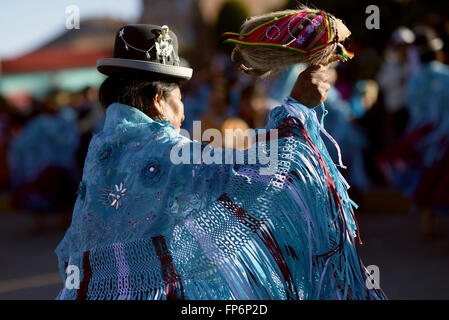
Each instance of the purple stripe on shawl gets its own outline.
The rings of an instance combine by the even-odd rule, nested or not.
[[[131,294],[129,284],[129,271],[130,271],[128,263],[127,263],[123,245],[122,243],[113,243],[114,252],[116,260],[118,272],[118,283],[117,281],[118,291],[119,295],[118,300],[128,300]]]

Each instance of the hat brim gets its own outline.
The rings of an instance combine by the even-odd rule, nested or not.
[[[151,62],[137,60],[114,58],[105,58],[97,60],[97,70],[106,75],[110,75],[114,73],[127,73],[134,72],[145,73],[164,78],[171,78],[181,80],[190,80],[193,74],[193,69],[184,67],[167,65]]]

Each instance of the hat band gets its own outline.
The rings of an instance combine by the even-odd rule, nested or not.
[[[119,31],[118,35],[124,43],[126,49],[128,52],[130,48],[136,51],[140,52],[145,53],[147,59],[151,59],[150,53],[155,47],[156,51],[157,60],[164,64],[167,64],[168,59],[171,55],[174,58],[175,66],[179,66],[180,60],[175,51],[171,43],[171,39],[168,34],[169,27],[163,25],[163,34],[160,35],[154,43],[148,50],[144,50],[136,47],[130,44],[125,40],[124,35],[124,27]]]
[[[190,79],[193,73],[193,69],[179,66],[166,65],[155,62],[144,61],[140,60],[125,59],[117,58],[104,58],[97,61],[97,67],[99,70],[105,67],[109,67],[129,69],[139,71],[144,71],[159,74],[163,76],[170,76],[179,78]]]

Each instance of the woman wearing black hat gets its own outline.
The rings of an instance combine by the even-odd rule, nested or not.
[[[257,135],[260,142],[241,154],[243,161],[223,161],[223,152],[182,136],[178,133],[183,117],[183,107],[178,82],[192,77],[192,70],[179,66],[177,38],[168,28],[151,25],[128,25],[119,30],[116,38],[114,58],[99,60],[98,71],[109,75],[100,89],[100,99],[107,108],[104,129],[92,138],[87,157],[70,228],[56,250],[65,284],[57,298],[65,299],[349,299],[383,298],[383,293],[376,288],[368,288],[365,282],[368,275],[357,254],[355,246],[356,227],[352,207],[344,182],[330,158],[319,135],[319,124],[312,109],[324,102],[328,88],[324,67],[311,67],[300,75],[289,99],[271,112],[267,129],[275,129],[277,137]],[[187,162],[179,163],[179,151],[188,152]],[[267,157],[275,162],[267,168]],[[234,160],[238,152],[231,151]]]

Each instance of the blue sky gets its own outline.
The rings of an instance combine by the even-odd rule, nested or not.
[[[72,5],[79,6],[81,25],[82,29],[82,20],[87,18],[108,16],[111,17],[117,17],[127,21],[134,21],[140,16],[141,6],[141,0],[0,0],[0,58],[4,59],[14,57],[28,52],[40,46],[42,43],[51,39],[65,31],[65,23],[68,16],[65,12],[67,6]]]

